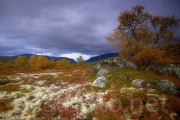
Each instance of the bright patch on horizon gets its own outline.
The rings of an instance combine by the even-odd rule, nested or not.
[[[78,53],[71,53],[69,54],[61,54],[60,57],[66,57],[74,59],[76,61],[78,60],[76,59],[80,56],[82,56],[84,60],[87,60],[91,57],[96,55],[89,55]]]

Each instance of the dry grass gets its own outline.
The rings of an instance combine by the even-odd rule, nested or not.
[[[34,108],[30,107],[29,108],[24,115],[24,116],[33,115],[33,112]]]
[[[8,93],[16,91],[19,91],[20,90],[20,86],[19,88],[20,84],[6,84],[8,85],[0,86],[0,91],[7,91]]]
[[[13,105],[11,104],[11,100],[9,99],[0,99],[0,114],[2,112],[6,112],[13,109]]]
[[[55,80],[55,76],[54,76],[50,74],[44,74],[46,75],[41,75],[38,79],[42,80],[46,80],[50,81],[51,80]]]
[[[29,93],[35,89],[31,87],[30,89],[25,88],[21,89],[21,92],[24,93]]]
[[[5,79],[1,79],[0,81],[0,85],[4,85],[12,82],[11,80]]]

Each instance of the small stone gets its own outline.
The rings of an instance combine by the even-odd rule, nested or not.
[[[107,81],[107,79],[103,76],[99,77],[90,85],[100,87],[102,88],[106,86],[105,85]]]
[[[99,63],[97,64],[96,64],[92,70],[90,71],[94,73],[95,73],[99,71],[101,67],[101,64]]]
[[[122,79],[123,80],[130,80],[133,79],[127,76],[123,76]]]
[[[100,69],[97,74],[96,77],[98,77],[102,76],[110,71],[106,69]]]
[[[59,112],[55,112],[52,117],[55,118],[59,116]]]
[[[134,85],[138,87],[146,86],[150,86],[149,82],[145,80],[137,79],[136,79],[132,81],[132,85]]]
[[[162,90],[162,91],[169,90],[174,93],[177,91],[177,88],[175,84],[168,80],[161,80],[157,82],[157,86],[158,84]]]

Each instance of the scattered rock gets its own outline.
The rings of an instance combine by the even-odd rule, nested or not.
[[[110,71],[106,69],[100,69],[97,74],[96,77],[98,77],[102,76]]]
[[[136,79],[132,81],[132,85],[134,85],[138,87],[149,86],[150,86],[150,83],[148,81],[139,79]]]
[[[81,103],[80,102],[76,102],[71,104],[74,106],[77,105],[81,105]]]
[[[169,90],[174,93],[177,91],[177,88],[175,84],[168,80],[161,80],[157,82],[157,86],[158,84],[162,90],[162,91]]]
[[[131,80],[133,79],[127,76],[124,76],[123,75],[122,80]]]
[[[117,57],[113,58],[112,58],[104,60],[101,61],[100,64],[103,65],[118,66],[119,60],[119,58]]]
[[[180,68],[178,68],[175,72],[176,76],[180,79]]]
[[[99,77],[90,85],[100,87],[102,88],[106,86],[105,85],[107,81],[107,79],[103,76]]]
[[[126,66],[136,69],[138,68],[134,63],[130,62],[127,61],[126,64]]]
[[[55,112],[52,116],[53,118],[57,118],[59,116],[59,112]]]
[[[94,73],[95,73],[99,71],[101,68],[101,64],[99,63],[97,64],[96,64],[92,70],[90,71]]]
[[[4,117],[0,116],[0,119],[6,119]]]
[[[135,64],[124,59],[119,57],[115,57],[111,58],[108,59],[104,60],[103,60],[100,62],[101,66],[106,66],[107,68],[111,68],[115,67],[122,68],[126,66],[129,67],[133,67],[131,68],[137,69],[137,66]]]
[[[156,66],[153,66],[152,70],[153,69],[157,71],[160,71],[161,73],[169,75],[173,75],[179,78],[180,80],[180,65],[174,64],[165,64],[167,65],[160,66],[160,68]]]

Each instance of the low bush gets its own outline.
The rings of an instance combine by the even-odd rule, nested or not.
[[[50,74],[44,74],[46,75],[42,75],[38,78],[41,80],[49,80],[47,81],[51,80],[54,80],[55,78],[56,77]]]
[[[1,80],[0,81],[0,85],[4,85],[12,82],[12,81],[7,79],[3,79]]]
[[[0,87],[0,91],[7,91],[8,93],[12,92],[17,91],[21,88],[18,87],[21,85],[17,84],[7,84],[9,85],[1,86]]]
[[[9,99],[0,99],[0,113],[4,112],[8,112],[6,111],[13,109],[13,105],[11,104],[11,100]]]

